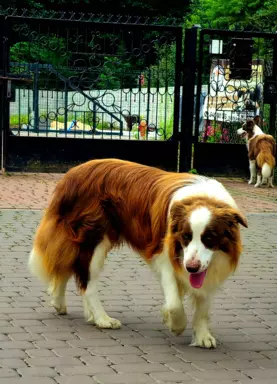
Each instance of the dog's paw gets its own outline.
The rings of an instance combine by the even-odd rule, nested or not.
[[[84,317],[86,322],[91,324],[95,324],[94,316],[92,311],[90,310],[89,306],[85,297],[84,296],[83,301]]]
[[[107,315],[108,316],[106,316],[95,321],[95,325],[99,328],[108,329],[117,329],[121,328],[121,323],[119,320],[112,318]]]
[[[254,183],[254,181],[253,180],[249,180],[248,183],[250,185]]]
[[[206,349],[216,348],[216,339],[207,331],[208,332],[195,334],[191,344],[189,345],[195,347],[208,348]]]
[[[261,184],[259,183],[257,183],[253,186],[256,188],[260,187]]]
[[[65,304],[64,303],[60,303],[60,302],[56,300],[52,300],[51,303],[51,304],[54,308],[56,311],[58,315],[66,315],[67,313],[67,308]]]
[[[87,310],[84,310],[84,314],[85,320],[87,323],[92,324],[93,324],[94,326],[95,322],[94,316],[92,312]]]
[[[167,326],[171,332],[177,336],[183,333],[186,328],[187,322],[186,314],[185,314],[183,306],[179,308],[174,308],[170,309],[166,308],[163,308],[162,312],[163,316],[163,321]]]

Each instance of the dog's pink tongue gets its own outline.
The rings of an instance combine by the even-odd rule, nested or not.
[[[190,283],[193,288],[201,288],[203,284],[206,274],[206,269],[205,271],[198,273],[190,274],[189,277]]]

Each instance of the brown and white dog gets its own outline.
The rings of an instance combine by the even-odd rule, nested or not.
[[[260,117],[258,116],[256,116],[256,117],[252,119],[248,119],[242,126],[242,127],[237,130],[237,134],[245,139],[246,143],[247,149],[249,149],[249,140],[254,137],[261,134],[265,134],[264,133],[260,127],[261,121]]]
[[[250,177],[249,184],[252,184],[256,181],[255,187],[259,187],[263,183],[267,183],[269,187],[273,187],[274,170],[276,163],[275,156],[276,158],[276,143],[274,138],[270,135],[265,134],[258,125],[259,121],[258,115],[255,119],[248,120],[237,132],[240,136],[245,137],[248,150],[248,154],[250,171]]]
[[[168,172],[139,164],[113,159],[106,159],[87,162],[70,170],[58,184],[51,202],[38,228],[29,260],[29,267],[33,273],[49,284],[52,299],[52,304],[59,314],[66,314],[65,291],[69,277],[74,276],[83,297],[84,312],[87,320],[101,328],[118,328],[122,325],[119,320],[109,317],[102,306],[98,294],[96,284],[108,252],[114,247],[126,243],[136,251],[155,271],[162,287],[165,299],[163,314],[164,321],[172,332],[178,335],[184,331],[187,322],[183,302],[184,294],[190,294],[194,300],[195,310],[193,322],[194,333],[192,345],[210,348],[216,346],[216,341],[210,333],[208,324],[209,312],[212,297],[216,290],[237,267],[242,249],[239,224],[247,228],[247,221],[238,209],[234,200],[222,185],[214,180],[192,174]]]

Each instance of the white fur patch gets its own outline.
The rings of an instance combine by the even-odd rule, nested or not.
[[[186,327],[187,321],[182,301],[178,288],[174,269],[168,256],[168,251],[165,246],[164,252],[153,259],[152,263],[152,267],[156,273],[160,282],[164,295],[165,299],[165,303],[163,311],[164,322],[168,327],[174,334],[178,335],[182,333]]]
[[[196,209],[191,213],[191,215],[189,219],[190,225],[194,235],[198,235],[202,233],[205,228],[210,221],[212,215],[209,209],[205,207],[201,207]]]
[[[168,250],[165,248],[163,253],[154,258],[152,263],[152,267],[159,279],[165,296],[166,305],[171,308],[177,308],[180,304],[180,300],[179,296],[178,289],[175,277],[175,272],[171,263],[168,256]]]
[[[264,179],[268,179],[270,176],[271,178],[272,170],[269,164],[265,163],[264,165],[263,163],[262,170],[262,176]]]
[[[188,246],[184,250],[184,265],[186,268],[186,263],[193,258],[200,261],[201,265],[199,272],[206,270],[209,265],[212,258],[214,252],[212,250],[208,249],[204,245],[201,240],[201,236],[209,223],[211,219],[212,214],[208,208],[204,207],[201,207],[194,210],[190,216],[189,219],[190,226],[192,230],[192,239]]]
[[[256,170],[256,161],[254,160],[250,160],[249,164],[250,174],[250,179],[248,183],[249,184],[253,184],[255,181],[257,175],[255,174],[257,173]]]
[[[228,204],[233,208],[237,208],[237,205],[232,197],[229,193],[224,187],[223,185],[214,179],[210,179],[205,177],[199,177],[195,183],[191,185],[185,186],[176,191],[171,200],[169,210],[175,201],[180,201],[188,197],[195,196],[205,196],[217,199],[222,201]]]
[[[259,187],[262,183],[262,179],[261,175],[258,175],[257,177],[257,181],[255,185],[255,187]]]
[[[43,265],[42,259],[41,258],[37,253],[34,247],[30,253],[28,263],[28,268],[32,275],[33,275],[39,278],[42,282],[47,283],[49,283],[49,277],[48,277]]]
[[[257,125],[255,125],[254,128],[254,135],[256,136],[257,135],[264,134],[264,133],[261,128]]]
[[[242,128],[240,128],[237,130],[237,134],[240,135],[242,135],[247,132]]]

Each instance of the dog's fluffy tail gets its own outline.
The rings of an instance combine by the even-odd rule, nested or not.
[[[78,285],[81,290],[85,290],[89,279],[89,267],[95,247],[102,241],[106,228],[106,223],[101,206],[92,202],[88,209],[84,211],[77,200],[87,198],[80,192],[82,185],[77,178],[73,179],[70,171],[58,184],[51,203],[42,220],[37,231],[34,242],[34,246],[29,259],[29,268],[32,273],[45,282],[57,285],[64,279],[74,275]]]
[[[262,176],[264,179],[268,179],[271,175],[272,174],[272,170],[271,166],[267,163],[264,163],[262,167]]]
[[[264,179],[268,179],[271,176],[276,163],[276,162],[275,158],[271,152],[268,148],[264,148],[259,154],[257,157],[257,164],[260,169],[261,167],[262,176]]]
[[[74,264],[78,256],[80,248],[79,243],[73,240],[72,231],[71,229],[64,220],[59,222],[57,218],[51,218],[46,214],[39,227],[35,239],[34,246],[30,254],[29,261],[29,268],[32,273],[45,283],[49,283],[54,281],[58,284],[60,280],[66,277],[70,277],[74,272]]]

